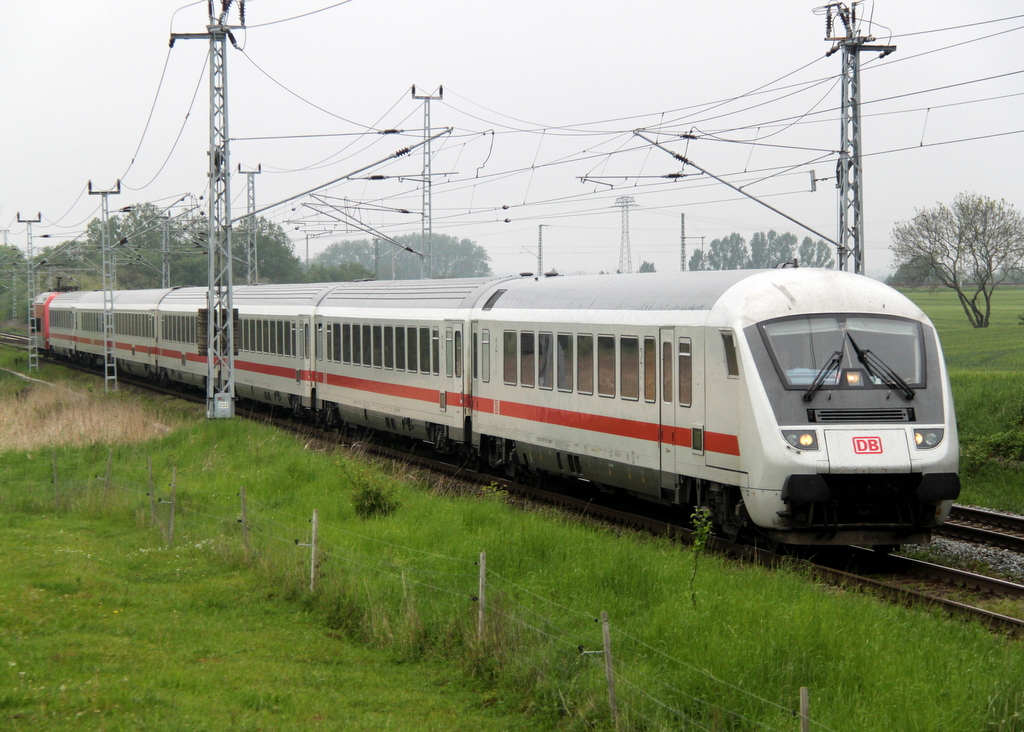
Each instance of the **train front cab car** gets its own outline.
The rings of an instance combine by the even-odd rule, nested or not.
[[[751,414],[762,423],[763,470],[755,482],[769,490],[764,499],[744,501],[756,522],[782,543],[893,545],[928,541],[932,529],[943,522],[959,492],[957,432],[945,364],[934,327],[923,313],[901,294],[867,277],[823,270],[769,272],[770,285],[751,280],[735,302],[741,318],[756,314],[756,321],[742,324],[744,339],[763,390],[755,399]]]

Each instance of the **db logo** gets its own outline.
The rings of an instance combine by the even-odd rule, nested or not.
[[[883,451],[881,439],[877,437],[853,437],[853,449],[856,454],[882,454]]]

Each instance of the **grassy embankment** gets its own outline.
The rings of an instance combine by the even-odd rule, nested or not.
[[[953,292],[945,289],[909,291],[905,293],[928,314],[938,330],[949,370],[954,394],[961,448],[961,476],[964,484],[960,502],[1024,513],[1024,328],[1017,319],[1024,311],[1024,289],[1004,288],[995,291],[990,327],[979,329],[972,329]]]
[[[799,686],[812,688],[812,718],[828,729],[1024,729],[1024,648],[969,624],[889,605],[862,594],[823,588],[791,571],[770,572],[704,556],[695,574],[693,552],[653,539],[596,528],[564,516],[515,510],[496,492],[454,496],[449,483],[318,447],[249,422],[206,422],[191,407],[144,399],[139,441],[111,443],[104,428],[88,427],[78,447],[66,435],[32,446],[6,443],[10,430],[0,431],[0,537],[9,548],[0,561],[0,720],[13,729],[226,728],[301,729],[321,725],[365,729],[611,729],[601,655],[578,653],[601,649],[600,610],[609,612],[623,729],[680,729],[689,717],[712,729],[792,728]],[[0,411],[18,410],[40,435],[51,420],[73,423],[72,399],[36,408],[33,395],[47,389],[0,376]],[[159,497],[168,501],[171,466],[177,466],[176,550],[163,549],[169,511],[160,503],[151,528],[146,461],[152,459]],[[488,552],[487,635],[476,639],[477,555]],[[312,509],[319,510],[322,572],[316,592],[309,593],[308,544]],[[351,499],[380,491],[398,506],[392,514],[360,519]],[[238,490],[248,489],[252,550],[241,548]],[[108,447],[115,449],[110,487],[104,492]],[[131,401],[93,391],[91,404]],[[53,483],[53,449],[59,466],[56,492]],[[357,674],[367,662],[380,672]]]

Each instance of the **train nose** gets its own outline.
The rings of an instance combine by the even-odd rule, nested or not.
[[[910,447],[905,429],[830,429],[823,432],[828,458],[828,472],[848,474],[869,472],[878,473],[911,473]]]

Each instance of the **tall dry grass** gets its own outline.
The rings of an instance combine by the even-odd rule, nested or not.
[[[18,391],[0,396],[0,452],[10,450],[29,450],[47,447],[140,442],[169,433],[185,423],[172,414],[162,413],[136,400],[71,388],[62,385],[31,381]]]

